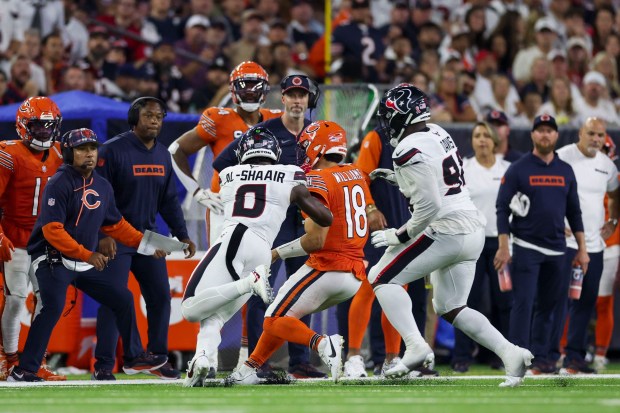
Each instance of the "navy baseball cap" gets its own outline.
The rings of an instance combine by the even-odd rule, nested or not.
[[[309,93],[311,91],[309,78],[304,75],[291,75],[286,78],[282,85],[281,93],[284,94],[291,89],[297,88],[305,90]]]
[[[546,125],[549,126],[556,131],[558,131],[558,127],[555,118],[547,114],[542,114],[544,115],[537,116],[534,120],[532,130],[533,131],[542,125]]]
[[[486,121],[489,123],[498,123],[503,125],[507,125],[509,124],[507,116],[504,112],[495,110],[493,110],[488,113],[486,117]]]

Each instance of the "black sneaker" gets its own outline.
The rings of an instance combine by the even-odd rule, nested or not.
[[[583,360],[579,360],[575,359],[571,360],[566,360],[565,358],[564,362],[564,366],[561,372],[565,374],[596,374],[597,372],[596,370],[588,365],[588,363]]]
[[[116,379],[114,375],[112,374],[111,370],[105,369],[95,369],[91,377],[91,380],[100,381],[115,381]]]
[[[142,353],[141,355],[125,362],[123,369],[126,374],[131,375],[150,371],[155,370],[161,367],[166,363],[168,358],[167,355],[158,355],[150,353]]]
[[[36,373],[27,371],[22,369],[18,366],[14,366],[11,370],[7,379],[8,382],[42,382],[46,380],[36,375]]]
[[[288,372],[290,374],[294,377],[298,379],[317,378],[327,378],[328,376],[327,374],[320,371],[315,368],[312,364],[308,363],[302,363],[289,367]]]
[[[430,368],[422,366],[418,367],[413,370],[416,371],[419,373],[419,377],[424,377],[422,376],[429,377],[435,377],[439,376],[439,372]]]
[[[181,375],[180,371],[172,367],[171,363],[167,362],[164,365],[157,369],[145,372],[148,374],[157,376],[164,380],[173,380],[180,379]]]
[[[452,370],[457,373],[465,373],[469,371],[470,363],[468,362],[456,362],[452,364]]]

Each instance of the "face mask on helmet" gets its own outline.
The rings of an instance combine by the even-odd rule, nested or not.
[[[259,109],[265,99],[268,87],[266,82],[261,80],[250,80],[240,79],[234,81],[232,85],[233,97],[233,102],[239,106],[244,110],[248,112],[253,112]]]
[[[258,64],[251,61],[247,61],[241,63],[231,72],[229,82],[233,103],[245,111],[250,112],[256,112],[264,102],[267,94],[269,92],[268,73]]]

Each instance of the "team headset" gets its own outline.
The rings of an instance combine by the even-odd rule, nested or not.
[[[285,90],[284,89],[289,78],[294,77],[298,77],[307,79],[310,87],[308,105],[308,109],[314,109],[317,107],[319,99],[321,94],[318,83],[309,77],[304,75],[296,74],[294,75],[290,75],[283,78],[280,84],[281,90]]]
[[[128,113],[127,121],[130,127],[134,127],[138,124],[139,118],[139,112],[140,108],[144,106],[149,101],[153,101],[158,103],[162,109],[164,118],[166,117],[167,113],[167,107],[165,103],[161,100],[154,97],[147,96],[135,99],[131,104]]]

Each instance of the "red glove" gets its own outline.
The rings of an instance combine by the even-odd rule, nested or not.
[[[12,253],[15,249],[12,243],[4,234],[5,233],[0,233],[0,261],[6,262],[11,261],[12,257]]]

